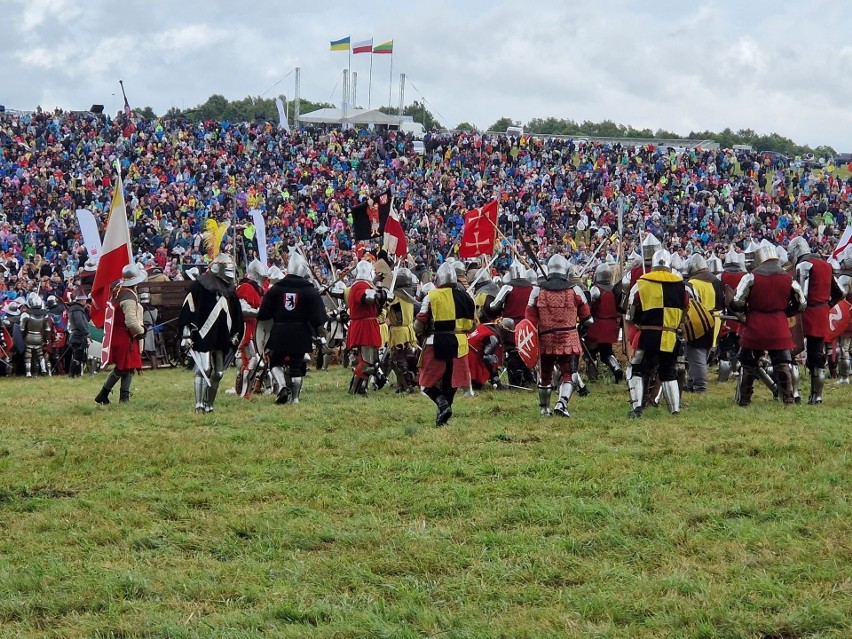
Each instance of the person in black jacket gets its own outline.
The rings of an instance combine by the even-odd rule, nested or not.
[[[279,388],[276,404],[299,403],[303,380],[307,370],[307,354],[312,351],[315,336],[323,341],[324,326],[329,320],[319,292],[307,278],[309,271],[307,263],[301,255],[293,254],[289,259],[286,276],[272,287],[264,296],[257,316],[259,349],[270,351],[270,372]]]

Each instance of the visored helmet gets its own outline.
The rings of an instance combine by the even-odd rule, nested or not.
[[[595,284],[612,285],[613,274],[610,265],[606,263],[602,263],[596,268],[593,279]]]
[[[547,267],[548,275],[552,275],[561,276],[567,278],[569,271],[569,264],[567,259],[563,256],[559,254],[555,254],[548,260]]]
[[[537,283],[538,279],[538,274],[536,270],[530,268],[525,271],[525,279],[533,284]]]
[[[457,282],[457,271],[455,267],[455,263],[450,263],[446,262],[439,267],[435,277],[435,285],[438,287],[454,286]]]
[[[802,257],[812,252],[811,249],[804,237],[799,236],[792,239],[787,248],[788,258],[791,263],[795,266]]]
[[[642,242],[642,256],[644,260],[651,260],[656,252],[661,249],[662,245],[661,243],[652,233],[648,233]]]
[[[249,264],[246,270],[246,276],[250,279],[259,284],[263,284],[264,280],[268,278],[268,269],[258,259],[254,259]]]
[[[515,258],[510,265],[509,271],[512,279],[524,279],[526,270],[522,263]]]
[[[778,260],[778,256],[775,248],[771,243],[760,247],[754,255],[754,266],[756,267],[769,260]]]
[[[236,278],[236,267],[232,259],[228,254],[220,253],[210,264],[210,268],[211,272],[226,283],[233,284]]]
[[[686,266],[686,271],[689,276],[693,275],[703,270],[708,269],[708,264],[706,259],[699,253],[694,253],[688,260]]]
[[[307,261],[305,259],[301,254],[295,252],[289,256],[287,267],[288,274],[299,277],[308,278],[310,271]]]
[[[40,310],[44,308],[44,301],[39,295],[34,293],[30,293],[27,297],[26,304],[31,309]]]
[[[754,257],[756,253],[760,248],[758,243],[752,241],[744,248],[745,260],[745,264],[747,269],[751,270],[754,266]]]
[[[355,268],[355,278],[358,280],[366,280],[372,282],[375,276],[374,268],[372,263],[366,260],[360,260]]]
[[[742,253],[738,253],[732,246],[725,255],[724,266],[732,269],[741,270],[745,270],[745,257]]]
[[[655,269],[664,269],[669,270],[671,269],[672,257],[671,253],[665,249],[659,249],[654,254],[651,261],[651,267]]]
[[[274,285],[280,281],[284,278],[284,274],[278,266],[271,266],[268,271],[268,276],[270,284]]]

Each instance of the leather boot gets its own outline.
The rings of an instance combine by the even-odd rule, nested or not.
[[[753,394],[753,387],[757,376],[755,368],[743,366],[738,379],[735,398],[737,405],[744,407],[750,405]]]
[[[440,427],[446,424],[452,416],[452,409],[451,405],[444,395],[439,395],[435,400],[437,409],[436,412],[436,426]]]
[[[98,394],[95,398],[96,403],[103,405],[110,405],[109,395],[111,391],[106,389],[107,388],[102,388]]]

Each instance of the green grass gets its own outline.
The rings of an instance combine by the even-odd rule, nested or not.
[[[732,383],[689,401],[679,418],[651,408],[643,420],[629,421],[626,389],[601,381],[588,398],[574,397],[571,420],[539,419],[534,392],[500,392],[459,399],[450,427],[434,429],[432,403],[422,396],[397,397],[387,390],[367,399],[346,396],[347,374],[340,370],[310,374],[299,406],[275,406],[270,397],[242,400],[222,394],[213,416],[194,415],[191,376],[182,370],[151,373],[135,378],[132,404],[98,408],[92,401],[103,378],[0,381],[0,637],[531,637],[650,637],[787,639],[852,637],[852,513],[850,509],[850,390],[828,389],[825,405],[784,410],[759,389],[749,410],[731,405]]]

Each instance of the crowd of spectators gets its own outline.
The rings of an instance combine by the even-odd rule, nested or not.
[[[466,210],[496,198],[500,204],[499,224],[504,234],[496,268],[505,270],[522,237],[529,237],[542,259],[559,250],[584,263],[593,247],[617,231],[622,217],[626,249],[648,230],[680,254],[696,251],[724,253],[728,246],[766,237],[779,244],[802,234],[816,247],[832,246],[847,224],[852,181],[845,168],[776,167],[754,155],[725,150],[637,147],[531,136],[511,137],[459,132],[432,133],[424,139],[425,153],[418,154],[410,138],[395,132],[305,129],[287,133],[270,123],[192,122],[39,110],[0,114],[0,303],[38,289],[43,297],[75,286],[89,258],[74,214],[78,208],[91,209],[104,232],[119,164],[136,260],[164,277],[179,280],[190,267],[205,263],[202,233],[207,219],[232,221],[224,246],[242,263],[256,252],[256,234],[248,211],[259,209],[265,215],[270,261],[278,264],[289,246],[304,244],[319,273],[329,275],[328,255],[338,268],[348,266],[359,251],[372,248],[352,241],[350,208],[360,200],[388,187],[408,235],[412,257],[419,256],[433,268],[454,252]]]

